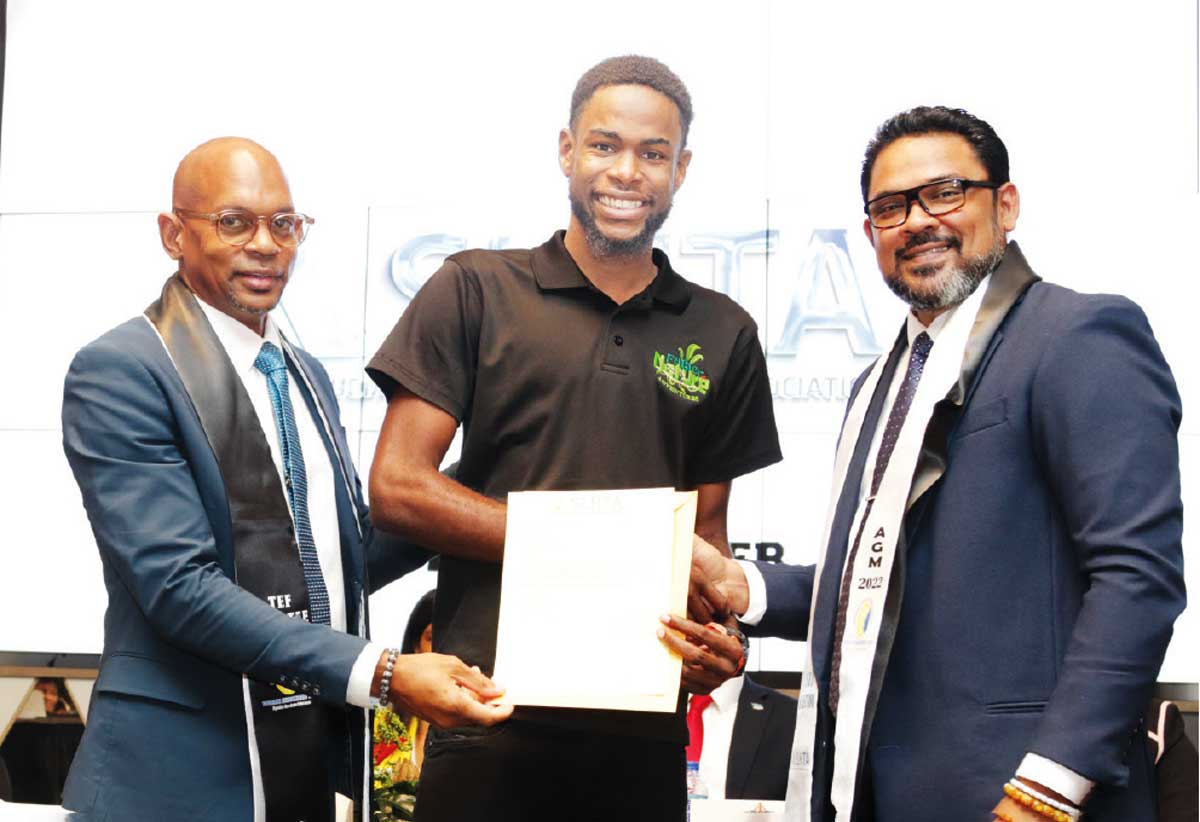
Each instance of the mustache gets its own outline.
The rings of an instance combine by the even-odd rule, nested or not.
[[[951,249],[958,250],[961,248],[961,242],[957,237],[951,236],[943,236],[938,234],[932,230],[926,230],[911,237],[902,248],[898,249],[896,253],[897,256],[904,254],[922,245],[930,243],[946,243]]]

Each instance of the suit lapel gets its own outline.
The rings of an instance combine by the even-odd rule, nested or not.
[[[335,412],[337,407],[331,407],[335,401],[326,397],[311,365],[291,344],[284,341],[294,365],[302,372],[316,403],[320,410],[320,414],[316,419],[325,423],[322,431],[323,439],[327,433],[333,437],[333,455],[334,465],[339,469],[340,477],[347,493],[357,509],[357,502],[354,498],[354,490],[350,479],[356,475],[348,451],[348,444],[340,437],[341,431],[334,427],[334,421],[340,418]]]
[[[949,435],[955,427],[964,407],[978,384],[980,376],[1003,339],[1000,327],[1012,308],[1018,303],[1029,286],[1040,279],[1029,267],[1017,244],[1010,241],[1000,264],[992,275],[969,336],[959,377],[944,399],[936,405],[923,441],[908,502],[909,510],[944,475],[947,465]],[[910,523],[907,531],[912,532],[916,523]]]
[[[726,797],[741,797],[745,795],[747,782],[760,745],[775,708],[770,692],[759,688],[747,678],[739,696],[730,747],[726,780]],[[753,709],[752,702],[762,705],[762,710]]]
[[[334,424],[338,417],[330,413],[330,400],[326,400],[315,377],[314,370],[305,357],[285,341],[289,362],[303,377],[299,384],[300,392],[318,430],[328,458],[335,470],[334,489],[340,536],[347,615],[347,632],[358,633],[359,604],[364,584],[361,573],[365,567],[364,551],[357,506],[354,499],[350,477],[354,476],[345,441],[336,437],[340,432]]]

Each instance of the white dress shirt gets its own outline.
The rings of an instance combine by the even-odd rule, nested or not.
[[[927,328],[911,311],[907,316],[906,327],[907,343],[890,384],[863,471],[859,505],[863,505],[870,494],[874,464],[892,406],[906,375],[908,356],[912,342],[922,331],[928,333],[936,345],[937,337],[952,316],[959,311],[977,312],[990,279],[989,274],[966,301],[938,315]],[[1037,754],[1028,753],[1017,770],[1017,776],[1036,782],[1064,796],[1076,804],[1080,804],[1094,785],[1091,781],[1069,769]],[[758,569],[750,561],[739,561],[746,576],[749,590],[749,606],[740,621],[752,625],[759,624],[767,608],[765,583]],[[939,384],[952,385],[961,368],[961,363],[943,359],[941,371],[936,371],[930,366],[939,361],[931,359],[922,375],[922,381],[933,379]],[[998,795],[1002,786],[997,786]]]
[[[699,774],[707,789],[707,796],[711,799],[726,799],[726,781],[733,731],[744,677],[739,675],[726,681],[711,693],[713,702],[706,706],[701,716],[704,730],[699,770]]]

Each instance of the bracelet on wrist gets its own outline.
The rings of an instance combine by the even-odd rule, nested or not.
[[[391,680],[396,659],[399,653],[398,649],[394,648],[387,648],[385,666],[380,681],[378,699],[382,706],[390,705],[390,694]]]
[[[1015,788],[1052,807],[1068,814],[1072,814],[1077,817],[1081,815],[1081,809],[1064,799],[1056,799],[1041,792],[1020,777],[1014,777],[1010,782]]]
[[[1004,787],[1004,793],[1012,800],[1055,822],[1076,822],[1080,819],[1081,813],[1079,809],[1056,800],[1014,779],[1009,781]]]

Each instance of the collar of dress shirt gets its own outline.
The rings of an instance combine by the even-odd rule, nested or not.
[[[987,289],[990,278],[990,273],[980,283],[968,298],[961,303],[941,313],[927,326],[923,325],[912,311],[908,313],[906,327],[909,346],[920,333],[925,332],[936,342],[938,335],[948,322],[950,318],[965,305],[975,306],[974,311],[978,311],[978,305]]]
[[[282,337],[269,315],[265,324],[264,333],[261,337],[240,322],[206,303],[203,299],[197,298],[199,304],[239,376],[254,369],[254,363],[264,342],[271,342],[282,349]]]
[[[725,681],[710,693],[719,712],[723,713],[736,710],[744,680],[744,676],[737,676]]]

